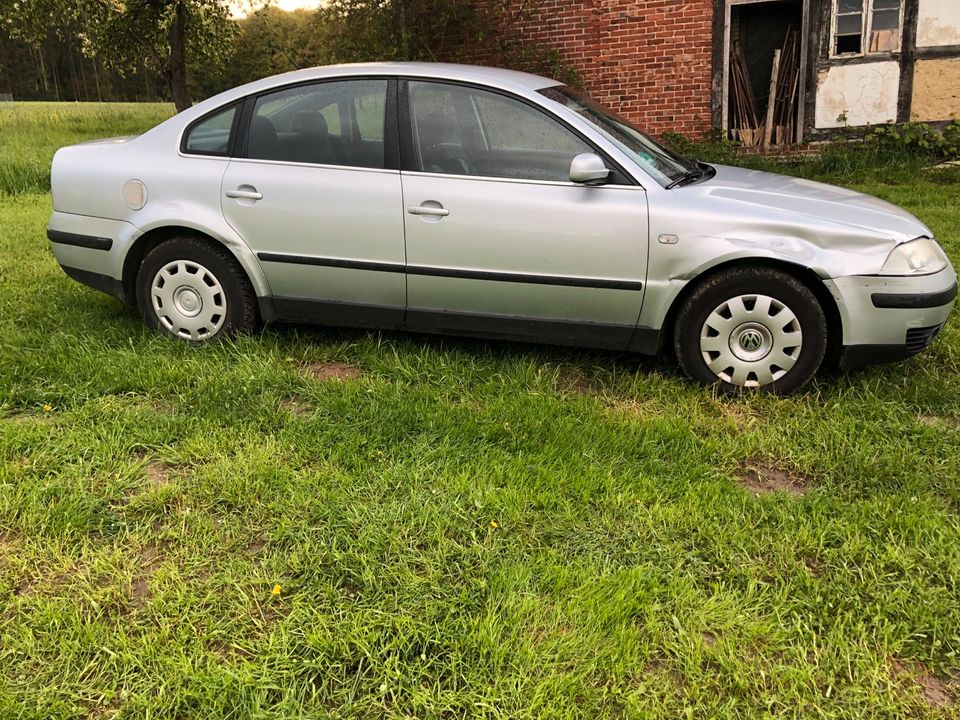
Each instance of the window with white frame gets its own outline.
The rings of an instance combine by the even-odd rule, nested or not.
[[[834,0],[834,15],[832,55],[837,56],[897,52],[900,48],[900,36],[902,5],[902,0]]]

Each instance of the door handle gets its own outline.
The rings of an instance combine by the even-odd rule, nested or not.
[[[248,190],[237,189],[233,190],[227,190],[224,195],[229,198],[238,199],[260,200],[263,197],[261,193],[255,190]]]
[[[408,213],[415,215],[424,215],[441,217],[445,217],[449,215],[449,210],[442,207],[426,206],[414,206],[408,208]]]

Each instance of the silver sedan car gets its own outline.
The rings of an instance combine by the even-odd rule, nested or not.
[[[732,391],[752,387],[784,394],[803,386],[829,356],[847,367],[907,357],[927,347],[947,320],[957,291],[956,273],[929,229],[912,215],[881,200],[837,187],[766,173],[688,161],[659,145],[621,117],[556,81],[508,70],[440,64],[390,63],[312,68],[261,80],[211,98],[138,136],[63,147],[52,163],[53,214],[47,230],[55,256],[68,276],[138,307],[146,322],[173,337],[196,343],[221,338],[277,320],[563,343],[652,354],[670,348],[689,377]]]

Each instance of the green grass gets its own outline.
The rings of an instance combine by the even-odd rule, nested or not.
[[[43,236],[51,205],[46,194],[22,193],[0,200],[0,717],[21,718],[405,718],[865,718],[958,717],[958,689],[948,686],[960,663],[960,324],[955,316],[931,350],[909,362],[851,374],[829,374],[793,398],[723,398],[683,380],[671,363],[616,354],[405,335],[279,327],[228,344],[190,349],[145,329],[133,311],[62,276]],[[877,174],[859,187],[905,206],[933,227],[956,263],[960,258],[957,177],[935,172],[901,180]],[[808,483],[804,494],[746,492],[738,480],[749,466],[771,467]],[[65,131],[36,121],[34,141],[22,132],[16,161],[44,162]],[[344,363],[362,372],[357,379],[318,381],[306,369]],[[113,121],[101,113],[107,136],[137,114]],[[98,134],[90,118],[77,134]]]
[[[56,150],[62,146],[105,137],[138,134],[172,116],[174,112],[173,105],[157,103],[67,103],[40,102],[36,103],[0,103],[0,196],[34,192],[47,192],[50,186],[50,164]]]

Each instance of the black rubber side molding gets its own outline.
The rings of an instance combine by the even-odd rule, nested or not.
[[[920,309],[941,307],[950,303],[958,296],[958,286],[956,281],[953,286],[943,291],[932,293],[899,294],[889,293],[875,293],[871,295],[872,304],[877,308],[910,309]]]
[[[47,229],[47,236],[50,241],[55,243],[93,249],[107,251],[112,248],[113,240],[108,238],[71,233],[55,230]]]
[[[418,266],[407,266],[406,271],[408,275],[426,276],[504,282],[604,289],[631,290],[635,291],[642,290],[644,283],[637,281],[612,280],[600,278],[590,278],[563,276],[547,276],[541,275],[453,269]]]
[[[392,273],[405,273],[409,275],[454,278],[462,279],[589,288],[639,291],[643,289],[643,283],[638,281],[617,280],[563,276],[551,276],[517,273],[453,269],[379,262],[346,260],[342,259],[279,254],[263,252],[256,255],[262,262],[269,262],[307,265]]]
[[[403,273],[405,269],[403,264],[366,261],[360,261],[284,254],[276,253],[262,252],[257,254],[258,259],[264,262],[329,267],[392,273]]]

